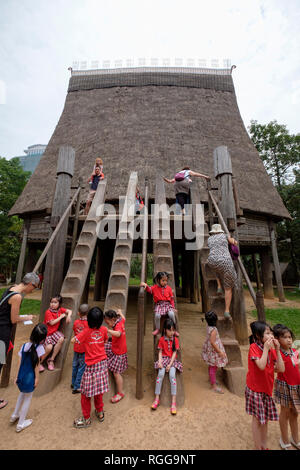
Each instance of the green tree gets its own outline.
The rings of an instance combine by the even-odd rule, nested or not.
[[[12,272],[16,270],[20,250],[22,226],[22,220],[16,216],[10,217],[8,215],[9,211],[22,191],[30,176],[30,172],[24,172],[20,164],[18,159],[7,160],[4,158],[0,157],[0,272],[7,277],[11,277]]]
[[[299,170],[300,156],[300,134],[290,134],[285,125],[278,124],[276,120],[270,122],[269,124],[263,125],[253,119],[248,129],[252,140],[258,151],[266,169],[278,191],[293,220],[284,220],[277,225],[279,258],[283,261],[291,261],[298,276],[298,283],[300,278],[300,174]]]

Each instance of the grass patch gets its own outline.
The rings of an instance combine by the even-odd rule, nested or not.
[[[295,335],[297,339],[300,339],[300,308],[276,308],[272,309],[265,309],[266,317],[266,321],[272,326],[278,323],[284,324],[292,330]],[[257,310],[252,310],[252,316],[257,318]]]
[[[140,278],[130,277],[129,282],[129,286],[139,286],[141,281],[140,282]],[[153,284],[153,280],[152,278],[148,278],[146,282],[147,282],[148,285],[152,286]]]
[[[41,301],[39,300],[28,299],[24,298],[21,305],[20,312],[21,315],[39,315],[40,311],[40,309]],[[4,288],[5,289],[0,289],[0,298],[1,298],[6,289]]]

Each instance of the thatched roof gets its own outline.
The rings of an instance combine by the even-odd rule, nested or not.
[[[264,168],[259,156],[246,131],[239,112],[231,72],[226,70],[164,69],[119,69],[114,71],[73,72],[71,78],[63,112],[39,164],[10,213],[24,216],[28,213],[50,209],[54,193],[58,152],[61,145],[70,145],[75,149],[76,157],[73,185],[77,183],[79,175],[88,180],[96,157],[101,156],[104,162],[104,172],[108,180],[108,199],[115,199],[125,194],[130,172],[134,170],[138,172],[139,180],[142,188],[145,175],[154,183],[156,172],[170,178],[183,166],[190,166],[193,170],[213,176],[213,150],[220,145],[227,146],[232,159],[233,173],[236,178],[241,208],[277,217],[290,217]],[[172,185],[166,185],[167,197],[174,198]],[[154,196],[155,188],[152,184],[150,197]],[[89,190],[87,185],[83,200]],[[205,191],[201,200],[206,199]]]

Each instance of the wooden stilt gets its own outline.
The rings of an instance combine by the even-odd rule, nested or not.
[[[274,299],[274,294],[272,278],[272,270],[270,257],[271,255],[269,247],[267,247],[260,252],[261,263],[262,269],[262,279],[264,294],[264,298],[270,299]]]
[[[276,282],[277,286],[279,300],[280,302],[284,302],[286,301],[282,282],[282,278],[280,268],[276,240],[276,230],[274,222],[270,222],[270,228],[271,244],[273,261],[275,273]]]

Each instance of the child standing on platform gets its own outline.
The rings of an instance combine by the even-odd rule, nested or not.
[[[80,387],[81,379],[85,369],[85,361],[84,346],[79,344],[78,345],[75,341],[74,346],[74,352],[72,366],[72,383],[71,387],[72,389],[72,394],[80,393]],[[89,310],[88,304],[81,304],[78,311],[79,318],[74,322],[73,327],[74,335],[76,336],[88,326],[87,319],[87,314]]]
[[[167,315],[174,323],[176,325],[174,297],[172,289],[168,284],[168,273],[164,272],[158,272],[154,279],[154,284],[151,288],[144,282],[140,283],[140,286],[143,286],[147,292],[153,295],[153,299],[155,304],[154,312],[155,318],[155,330],[151,333],[155,336],[159,333],[160,329],[160,322],[161,316]],[[179,334],[176,330],[174,335],[179,336]]]
[[[280,346],[280,351],[285,367],[285,372],[278,372],[277,377],[275,382],[274,397],[276,403],[280,404],[280,410],[279,423],[281,432],[280,443],[281,448],[287,450],[291,447],[291,442],[295,448],[300,449],[300,445],[298,429],[298,414],[300,411],[300,373],[299,352],[291,347],[294,339],[294,334],[286,325],[278,324],[273,327],[274,336],[278,339]],[[289,440],[288,431],[288,426],[290,426],[292,436]]]
[[[32,398],[34,389],[37,387],[39,378],[39,368],[40,358],[45,352],[43,344],[47,334],[47,326],[41,323],[33,328],[30,338],[30,342],[24,344],[18,354],[19,356],[19,365],[16,383],[20,391],[16,406],[9,422],[14,423],[18,420],[16,431],[19,432],[31,425],[33,421],[32,419],[26,419],[27,414]]]
[[[273,333],[270,327],[267,323],[260,321],[255,321],[250,324],[252,334],[250,337],[250,347],[248,355],[248,371],[246,381],[245,397],[246,401],[246,412],[252,416],[252,432],[254,443],[256,450],[267,450],[267,443],[268,421],[278,421],[278,415],[275,403],[272,397],[274,380],[274,365],[276,362],[276,368],[278,372],[284,372],[285,368],[283,360],[280,351],[280,346],[278,340],[274,338]]]
[[[179,344],[178,339],[175,335],[175,323],[170,319],[166,319],[163,328],[163,332],[158,344],[158,361],[156,361],[154,365],[155,369],[158,369],[158,375],[156,380],[155,395],[155,399],[151,407],[155,411],[159,405],[159,401],[161,390],[163,380],[166,372],[169,373],[169,378],[171,386],[171,392],[172,402],[170,411],[172,415],[177,415],[176,402],[177,385],[176,380],[176,368],[180,373],[183,370],[182,363],[177,360],[177,353],[179,349]]]
[[[108,371],[107,362],[107,357],[104,344],[108,340],[107,327],[101,326],[103,321],[103,312],[99,307],[94,307],[89,310],[87,317],[88,327],[72,339],[71,342],[76,342],[84,346],[86,367],[82,377],[80,388],[81,394],[81,406],[83,416],[74,421],[74,427],[79,428],[85,428],[91,425],[91,420],[90,416],[91,410],[91,398],[94,397],[95,411],[96,418],[101,422],[104,422],[103,399],[103,394],[109,391]]]
[[[45,353],[41,359],[41,363],[45,360],[47,356],[51,353],[50,358],[47,359],[48,370],[53,371],[54,369],[54,361],[62,346],[64,339],[64,335],[59,329],[60,324],[63,319],[66,318],[66,323],[70,323],[72,314],[71,310],[61,307],[63,299],[60,295],[56,295],[50,299],[50,305],[49,309],[45,313],[44,324],[46,324],[48,331],[47,336],[45,342]],[[40,372],[44,372],[44,367],[40,363]]]
[[[205,314],[205,319],[207,323],[207,335],[206,340],[203,346],[202,353],[202,358],[208,365],[209,377],[212,389],[214,392],[222,394],[224,393],[222,389],[217,385],[216,380],[216,373],[218,368],[224,367],[228,363],[228,359],[223,345],[221,340],[219,336],[218,330],[216,326],[218,318],[216,312],[210,311]]]
[[[120,309],[116,310],[118,311],[108,310],[104,315],[104,319],[109,328],[108,333],[112,336],[112,340],[106,343],[106,351],[108,358],[108,369],[113,373],[115,380],[118,393],[111,398],[111,403],[117,403],[124,397],[123,388],[123,379],[122,375],[128,367],[127,351],[125,327],[125,318]]]

